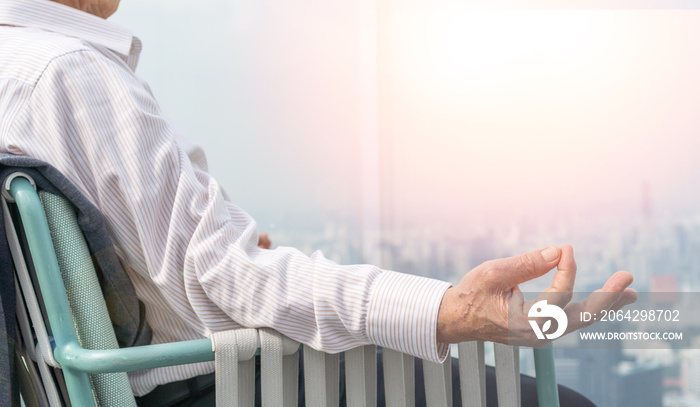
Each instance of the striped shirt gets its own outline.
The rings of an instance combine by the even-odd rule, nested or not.
[[[31,156],[46,161],[61,171],[102,211],[120,256],[141,300],[145,303],[154,344],[203,338],[217,331],[246,327],[271,327],[292,338],[326,352],[339,352],[370,342],[434,361],[445,358],[449,347],[436,341],[437,311],[449,283],[385,270],[369,265],[340,266],[328,260],[319,251],[309,257],[294,248],[259,249],[256,221],[230,201],[216,180],[209,175],[203,150],[183,136],[161,112],[147,84],[134,74],[141,48],[140,41],[129,32],[101,18],[46,0],[0,0],[0,152]],[[129,372],[134,394],[143,395],[158,385],[212,372],[213,362]]]

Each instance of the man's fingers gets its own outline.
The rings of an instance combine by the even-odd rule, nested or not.
[[[563,308],[572,299],[577,267],[574,257],[573,248],[569,245],[561,246],[561,256],[557,268],[557,272],[554,274],[551,287],[544,290],[537,300],[547,300],[549,304],[554,304]]]
[[[561,258],[557,266],[557,272],[553,275],[551,288],[544,291],[561,292],[573,292],[577,269],[576,263],[574,259],[573,248],[569,245],[561,246]]]
[[[554,268],[559,262],[561,256],[561,252],[559,248],[555,246],[550,246],[544,249],[534,251],[518,256],[495,260],[488,262],[489,276],[493,282],[509,290],[519,284],[533,279],[543,275]]]
[[[633,275],[626,271],[618,271],[611,276],[600,291],[607,292],[623,292],[633,281]]]
[[[621,307],[630,303],[636,301],[636,291],[626,289],[632,283],[633,279],[632,275],[628,272],[624,271],[619,271],[609,278],[602,289],[594,291],[582,302],[570,303],[565,309],[570,322],[575,321],[566,331],[573,331],[586,325],[578,318],[581,312],[588,312],[595,315],[604,310],[609,310],[617,306]]]
[[[631,274],[625,271],[619,271],[609,278],[602,289],[595,291],[584,300],[584,307],[587,312],[598,312],[611,309],[621,298],[624,291],[632,282],[633,278]]]
[[[623,292],[621,296],[616,303],[612,306],[611,310],[616,311],[622,309],[624,306],[635,303],[638,298],[638,294],[634,289],[630,288],[626,288]]]
[[[594,291],[584,302],[584,307],[586,311],[593,312],[599,312],[605,309],[610,309],[620,300],[625,289],[632,283],[633,279],[632,275],[628,272],[624,271],[618,271],[608,279],[602,289]]]

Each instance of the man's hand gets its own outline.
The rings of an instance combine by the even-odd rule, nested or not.
[[[259,236],[258,247],[265,249],[270,249],[272,243],[267,233],[260,233]]]
[[[528,321],[528,310],[535,301],[524,302],[518,284],[537,278],[557,267],[551,287],[545,290],[537,300],[547,299],[549,303],[561,306],[570,318],[567,333],[584,326],[573,317],[584,311],[595,313],[605,309],[618,309],[637,300],[636,292],[628,287],[633,281],[632,275],[625,271],[619,271],[611,276],[602,289],[596,291],[606,293],[589,296],[584,302],[570,303],[573,293],[576,270],[572,247],[567,245],[560,248],[554,246],[513,257],[485,262],[466,274],[457,286],[449,288],[443,297],[438,316],[437,341],[443,343],[455,343],[474,340],[492,341],[514,345],[539,346],[546,344],[549,340],[537,340]]]

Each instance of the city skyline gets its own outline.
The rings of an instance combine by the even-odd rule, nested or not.
[[[700,176],[700,54],[695,43],[700,36],[700,15],[693,1],[524,1],[509,1],[377,2],[377,88],[379,171],[383,222],[367,226],[361,198],[367,192],[361,176],[365,158],[360,134],[362,110],[368,103],[360,90],[361,43],[358,2],[297,2],[204,0],[197,2],[123,1],[113,21],[130,28],[145,42],[138,74],[149,82],[163,109],[185,136],[200,144],[209,157],[210,169],[235,204],[247,210],[277,245],[295,246],[307,254],[320,249],[329,259],[343,263],[378,261],[380,266],[456,282],[469,269],[490,258],[513,255],[554,244],[573,244],[579,268],[577,291],[592,290],[617,269],[627,269],[636,275],[635,288],[650,290],[654,276],[676,275],[680,291],[700,292],[700,193],[693,185]],[[605,407],[645,394],[649,400],[662,394],[665,407],[700,406],[700,361],[698,351],[674,352],[649,351],[633,353],[557,353],[557,371],[560,381],[590,395],[604,382],[607,389],[595,400]],[[523,288],[533,290],[549,282],[547,277]]]

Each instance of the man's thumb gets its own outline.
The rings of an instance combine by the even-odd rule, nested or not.
[[[506,285],[509,289],[519,284],[541,276],[545,274],[557,266],[562,253],[559,248],[555,246],[550,246],[543,249],[529,252],[521,255],[497,260],[493,261],[492,266],[502,284]]]

